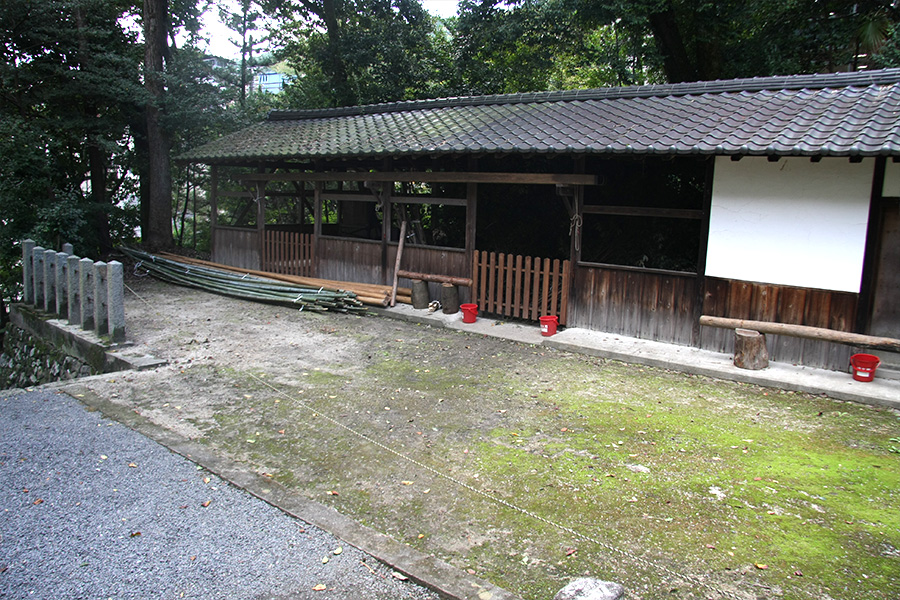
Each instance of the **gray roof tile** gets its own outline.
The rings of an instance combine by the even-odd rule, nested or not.
[[[183,154],[179,160],[210,163],[289,159],[342,158],[441,154],[494,153],[720,154],[743,155],[900,155],[900,68],[870,72],[809,75],[676,84],[428,100],[319,110],[272,112],[267,120]]]

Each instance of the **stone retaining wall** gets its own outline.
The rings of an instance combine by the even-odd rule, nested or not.
[[[9,325],[2,336],[2,353],[0,353],[0,389],[29,387],[60,380],[65,380],[95,374],[94,370],[84,362],[61,351],[52,345],[48,344],[13,325]]]

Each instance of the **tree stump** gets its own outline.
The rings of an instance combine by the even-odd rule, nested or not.
[[[459,312],[459,294],[457,286],[447,283],[442,284],[441,299],[442,312],[445,314],[454,314]]]
[[[743,329],[735,329],[734,348],[734,365],[737,367],[750,370],[760,370],[768,367],[769,359],[765,335],[753,330]]]
[[[413,308],[418,309],[424,309],[428,307],[430,300],[429,291],[427,282],[419,280],[413,280],[411,288],[411,296]]]

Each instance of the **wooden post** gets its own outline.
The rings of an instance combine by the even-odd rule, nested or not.
[[[413,308],[418,309],[422,309],[427,308],[430,301],[430,297],[427,282],[418,279],[412,281],[411,294],[411,299]]]
[[[407,222],[404,220],[401,224],[400,235],[399,239],[394,271],[390,304],[391,307],[395,306],[396,302],[397,289],[398,285],[399,271],[406,233]]]
[[[739,328],[734,330],[734,365],[740,368],[752,370],[760,370],[768,367],[769,360],[769,356],[766,344],[766,336],[757,331]]]
[[[458,289],[455,285],[448,283],[443,283],[441,290],[441,300],[442,312],[445,314],[454,314],[459,312],[459,293]]]
[[[214,261],[217,257],[216,238],[216,232],[218,225],[218,166],[212,165],[210,172],[210,244],[211,256]]]

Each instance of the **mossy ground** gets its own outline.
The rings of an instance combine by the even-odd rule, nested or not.
[[[274,359],[222,363],[222,356],[195,362],[142,396],[132,384],[121,397],[142,412],[189,422],[209,446],[365,524],[532,600],[548,599],[573,577],[587,575],[622,582],[631,598],[717,598],[723,590],[738,598],[840,598],[892,599],[900,597],[900,455],[888,451],[900,431],[897,412],[811,396],[619,363],[377,318],[349,318],[338,315],[301,315],[287,323],[275,307],[257,307],[247,329],[259,337],[266,322],[274,324],[269,337],[258,341]],[[276,337],[288,325],[317,336],[314,349],[279,348]],[[191,390],[202,411],[161,403],[165,388]]]

